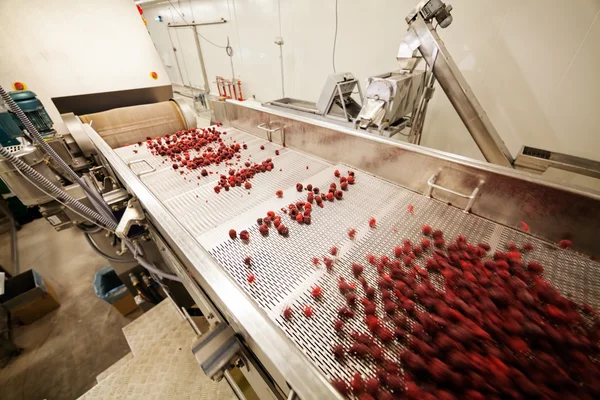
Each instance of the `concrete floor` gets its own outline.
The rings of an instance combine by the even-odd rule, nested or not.
[[[94,273],[106,265],[106,261],[95,253],[86,242],[84,236],[75,228],[57,233],[46,220],[40,219],[26,225],[18,232],[21,271],[32,268],[38,271],[56,290],[61,307],[30,325],[14,328],[15,344],[25,349],[24,353],[0,370],[0,398],[4,400],[21,399],[75,399],[95,385],[97,375],[128,353],[129,348],[121,329],[141,313],[137,312],[124,317],[109,304],[96,297],[93,287]],[[10,237],[7,233],[0,235],[0,264],[8,268],[10,264]]]
[[[52,400],[77,398],[96,384],[96,376],[127,354],[130,350],[121,329],[142,313],[136,312],[124,317],[109,304],[97,298],[93,289],[93,278],[96,271],[106,266],[107,262],[90,248],[82,234],[75,228],[57,233],[46,220],[40,219],[26,225],[18,232],[21,271],[32,268],[39,272],[56,290],[61,307],[32,324],[14,328],[14,338],[17,345],[25,349],[24,353],[0,370],[0,400],[25,399],[45,399]],[[0,264],[10,270],[10,233],[0,234]],[[198,127],[210,126],[210,110],[196,111]],[[183,99],[194,109],[191,97],[176,95],[174,97]],[[187,93],[188,89],[174,86],[174,89]]]

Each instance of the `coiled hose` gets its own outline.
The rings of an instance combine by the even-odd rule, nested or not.
[[[28,165],[11,154],[4,147],[0,145],[0,154],[12,163],[24,173],[57,197],[69,204],[86,216],[113,231],[116,229],[117,225],[116,219],[108,206],[97,192],[89,187],[44,140],[35,127],[20,108],[0,85],[0,96],[5,102],[13,113],[18,117],[32,137],[58,164],[73,180],[79,184],[89,197],[91,202],[97,208],[98,212],[96,212],[70,196]],[[125,243],[139,263],[151,272],[164,278],[176,281],[182,281],[178,276],[164,272],[148,261],[135,250],[129,240],[125,240]]]
[[[98,213],[72,197],[59,188],[46,178],[30,166],[13,155],[0,144],[0,154],[4,157],[25,174],[33,181],[41,186],[53,195],[69,204],[79,212],[109,229],[114,231],[117,226],[116,222]]]
[[[45,141],[34,126],[29,119],[21,109],[0,85],[0,96],[8,106],[11,111],[16,115],[26,128],[33,139],[54,159],[64,172],[66,172],[73,181],[78,183],[86,193],[99,213],[103,215],[104,219],[112,220],[116,225],[116,219],[108,206],[99,194],[93,189],[88,186],[51,147]]]

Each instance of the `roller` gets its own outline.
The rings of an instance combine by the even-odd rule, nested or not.
[[[119,108],[97,113],[82,115],[78,116],[82,123],[91,124],[111,148],[116,148],[146,140],[146,137],[162,136],[166,132],[173,132],[181,130],[194,128],[197,126],[195,117],[192,110],[186,103],[175,100],[163,102]]]

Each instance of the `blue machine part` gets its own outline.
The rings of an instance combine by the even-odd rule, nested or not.
[[[19,127],[15,122],[12,117],[10,113],[0,104],[0,144],[4,146],[12,146],[20,143],[15,139],[24,135],[23,134]]]
[[[16,104],[20,107],[43,137],[52,137],[56,132],[52,127],[53,123],[40,100],[36,96],[34,92],[26,90],[10,92],[9,94]],[[15,139],[23,136],[24,126],[15,114],[0,106],[0,144],[7,146],[16,145],[20,143]]]

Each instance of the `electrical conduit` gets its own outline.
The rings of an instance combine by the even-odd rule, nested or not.
[[[33,139],[54,159],[64,172],[68,174],[71,179],[79,184],[89,197],[91,201],[99,212],[103,215],[104,219],[112,220],[116,225],[116,220],[110,209],[100,194],[86,184],[52,148],[51,146],[47,144],[30,120],[4,89],[0,85],[0,96],[8,106],[11,111],[20,119]]]
[[[13,164],[13,165],[24,173],[36,183],[44,188],[50,193],[64,201],[86,216],[109,229],[114,231],[117,225],[115,221],[109,219],[88,207],[72,197],[59,188],[41,174],[24,162],[17,158],[0,145],[0,154]]]

